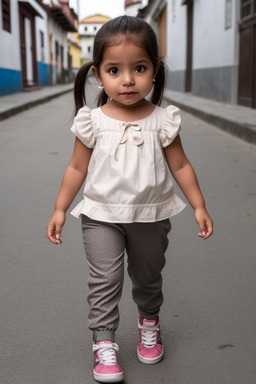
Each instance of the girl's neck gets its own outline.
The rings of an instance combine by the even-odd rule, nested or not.
[[[155,105],[151,103],[144,99],[139,102],[138,104],[129,106],[120,104],[112,100],[106,104],[101,107],[102,111],[109,117],[117,120],[124,121],[135,121],[143,119],[150,115],[154,110],[155,109]]]

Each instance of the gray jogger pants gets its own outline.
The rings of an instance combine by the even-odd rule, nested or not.
[[[119,323],[119,314],[118,305],[121,297],[124,275],[124,252],[127,252],[128,272],[133,284],[132,294],[140,315],[146,318],[153,318],[158,314],[163,301],[161,272],[165,264],[165,254],[168,244],[168,234],[171,228],[169,219],[151,223],[141,223],[117,224],[97,221],[82,215],[82,230],[84,246],[88,262],[90,275],[88,280],[89,290],[88,298],[89,308],[88,326],[93,332],[94,341],[109,340],[114,342],[114,335]]]

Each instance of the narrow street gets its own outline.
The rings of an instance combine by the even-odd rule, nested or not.
[[[124,370],[125,384],[256,384],[256,307],[255,303],[256,289],[256,232],[256,148],[182,111],[183,129],[181,135],[186,153],[196,171],[207,202],[207,207],[214,220],[215,233],[209,240],[203,241],[197,237],[198,230],[190,206],[172,220],[172,229],[164,274],[164,286],[165,300],[161,314],[161,328],[166,358],[156,366],[146,366],[137,361],[136,351],[138,339],[137,322],[137,311],[131,297],[131,285],[127,274],[120,309],[121,321],[116,340],[120,347],[119,362]],[[91,334],[87,327],[87,286],[88,270],[83,248],[79,221],[68,214],[63,233],[63,245],[55,246],[46,239],[46,227],[52,212],[62,177],[73,150],[74,137],[69,129],[72,123],[73,105],[72,92],[0,122],[0,210],[1,214],[0,229],[0,317],[1,331],[0,354],[0,384],[94,384],[92,376],[93,359]],[[81,200],[82,190],[72,206]]]

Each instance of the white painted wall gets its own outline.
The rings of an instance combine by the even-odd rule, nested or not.
[[[80,43],[81,47],[81,58],[84,59],[91,61],[93,56],[93,50],[94,38],[92,37],[81,37]],[[90,47],[90,53],[88,49],[88,48]]]
[[[2,17],[0,18],[0,45],[1,49],[0,62],[0,67],[20,71],[21,69],[20,44],[19,17],[18,0],[11,0],[10,7],[11,5],[11,33],[7,32],[2,29]],[[35,17],[36,33],[37,59],[39,62],[41,55],[39,54],[40,46],[40,41],[39,30],[44,31],[45,35],[45,49],[47,64],[49,61],[49,53],[47,33],[47,14],[38,3],[34,0],[30,0],[31,5],[42,15],[42,18],[37,16]],[[0,13],[1,17],[2,15],[2,8]]]
[[[68,47],[67,32],[65,31],[57,24],[51,18],[49,19],[48,28],[49,34],[52,34],[53,37],[52,42],[53,62],[56,64],[55,62],[56,54],[55,45],[55,41],[57,40],[59,44],[59,48],[62,45],[64,47],[64,51],[63,56],[64,54],[63,63],[63,67],[67,69],[68,67],[67,57]],[[60,50],[59,52],[59,61],[60,59]]]
[[[2,29],[2,8],[0,15],[1,15],[0,20],[0,45],[1,49],[0,62],[0,67],[20,71],[21,69],[20,44],[19,21],[18,9],[18,5],[17,0],[11,0],[10,4],[11,8],[11,33],[7,32]]]
[[[48,30],[47,13],[43,10],[41,10],[40,13],[43,17],[37,17],[35,18],[36,32],[36,36],[37,56],[37,61],[42,62],[49,64],[49,43]],[[41,39],[40,32],[41,30],[44,34],[44,48],[42,53],[41,44]],[[44,57],[44,60],[41,59]]]
[[[212,0],[202,1],[194,1],[194,34],[193,39],[194,43],[193,56],[193,69],[212,68],[237,65],[238,63],[238,45],[237,47],[238,35],[237,27],[238,17],[237,0],[231,0],[231,28],[225,30],[226,0]]]
[[[186,67],[186,36],[187,10],[185,6],[181,6],[181,0],[168,0],[167,11],[167,48],[166,63],[171,71],[184,71]]]

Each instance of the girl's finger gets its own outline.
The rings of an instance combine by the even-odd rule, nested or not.
[[[62,243],[61,236],[61,230],[62,230],[61,226],[56,226],[55,233],[55,237],[57,244],[61,244]]]
[[[57,244],[58,244],[56,239],[55,230],[55,225],[48,225],[47,232],[47,237],[52,243]]]

